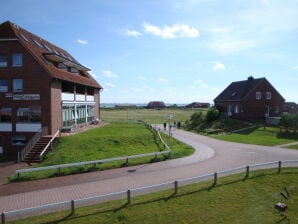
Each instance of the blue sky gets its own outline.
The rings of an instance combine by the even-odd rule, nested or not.
[[[167,103],[190,103],[196,101],[212,103],[214,98],[231,82],[247,79],[248,75],[257,78],[266,77],[282,95],[288,101],[297,101],[298,66],[298,0],[153,0],[149,1],[133,0],[53,0],[49,1],[29,0],[10,0],[1,2],[0,15],[0,22],[10,21],[47,40],[66,50],[71,54],[82,64],[92,69],[91,73],[104,88],[101,97],[101,103],[147,103],[153,100],[161,100]]]

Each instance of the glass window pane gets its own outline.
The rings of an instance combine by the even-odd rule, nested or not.
[[[8,63],[7,59],[7,55],[5,54],[0,54],[0,67],[7,67]]]
[[[6,123],[5,122],[11,123],[12,119],[12,114],[11,110],[13,109],[6,107],[2,107],[4,108],[0,108],[0,122]]]
[[[24,91],[23,90],[23,79],[13,79],[13,91],[18,92]]]
[[[22,54],[18,53],[14,54],[12,56],[12,66],[17,67],[22,66],[22,62],[23,64],[22,59]]]
[[[7,92],[8,90],[8,84],[7,80],[3,79],[0,79],[0,92]]]

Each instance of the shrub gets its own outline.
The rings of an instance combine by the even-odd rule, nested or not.
[[[210,108],[207,112],[206,117],[206,122],[210,124],[211,123],[219,119],[219,117],[220,113],[219,113],[218,109],[217,109],[213,107],[214,108]]]

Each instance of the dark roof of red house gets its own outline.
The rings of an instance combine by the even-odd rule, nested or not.
[[[264,82],[268,82],[275,91],[279,94],[282,99],[284,99],[267,80],[266,78],[261,78],[255,79],[252,77],[250,77],[246,80],[234,82],[233,82],[217,96],[214,100],[214,102],[223,101],[241,101],[245,99],[254,89],[262,83]]]
[[[18,41],[35,59],[44,69],[47,73],[47,74],[53,78],[81,84],[101,89],[102,88],[92,76],[86,71],[90,70],[82,65],[77,61],[66,51],[60,48],[36,35],[31,33],[24,29],[9,21],[0,24],[0,39],[14,40]],[[53,63],[59,63],[61,62],[66,65],[79,71],[79,74],[74,73],[57,68]]]
[[[152,101],[148,103],[147,107],[150,108],[164,108],[165,107],[165,103],[162,101]]]

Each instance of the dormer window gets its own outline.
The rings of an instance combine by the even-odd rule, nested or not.
[[[44,46],[49,52],[53,52],[53,51],[48,45],[44,44]]]
[[[67,71],[67,66],[66,65],[62,63],[58,63],[58,68],[63,70]]]
[[[43,48],[42,44],[37,41],[38,40],[32,39],[33,41],[38,47]]]
[[[29,42],[29,39],[23,34],[21,34],[21,36],[25,41]]]

